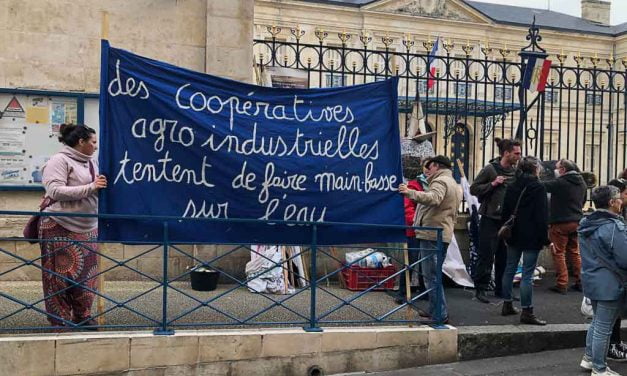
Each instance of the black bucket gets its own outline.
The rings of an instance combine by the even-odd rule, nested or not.
[[[193,290],[198,291],[212,291],[216,289],[219,277],[219,272],[215,271],[191,271],[191,286]]]

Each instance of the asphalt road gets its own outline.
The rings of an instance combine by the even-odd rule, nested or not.
[[[511,376],[565,376],[590,375],[578,366],[584,350],[580,349],[573,349],[526,354],[497,358],[493,358],[448,364],[420,367],[397,371],[373,373],[361,373],[361,375],[384,376],[488,376],[504,375]],[[627,363],[609,362],[610,369],[627,376]],[[352,375],[359,375],[359,373],[353,373]]]

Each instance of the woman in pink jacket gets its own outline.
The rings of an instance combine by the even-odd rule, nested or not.
[[[50,216],[41,218],[39,230],[42,258],[43,274],[42,278],[46,309],[49,322],[54,326],[60,327],[69,326],[66,322],[72,322],[81,326],[92,326],[96,323],[91,318],[91,309],[95,295],[91,290],[97,289],[97,251],[98,221],[96,217],[82,217]],[[42,180],[46,193],[46,199],[52,203],[43,210],[50,213],[79,213],[96,214],[98,206],[98,191],[107,187],[106,177],[99,175],[97,162],[91,159],[97,149],[97,139],[95,130],[84,125],[62,124],[60,130],[59,141],[64,144],[63,148],[44,165]],[[77,286],[73,287],[72,281],[88,289]]]

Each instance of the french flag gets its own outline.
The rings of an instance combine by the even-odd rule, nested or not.
[[[437,37],[435,42],[428,56],[428,62],[427,62],[429,70],[429,78],[427,84],[427,88],[430,89],[435,85],[436,79],[436,66],[434,66],[434,61],[436,57],[443,56],[443,51],[444,51],[440,37]]]
[[[522,84],[523,87],[533,92],[544,92],[551,65],[551,61],[546,59],[535,57],[530,57],[527,63]]]

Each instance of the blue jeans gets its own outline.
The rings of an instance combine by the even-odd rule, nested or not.
[[[420,258],[426,258],[422,263],[422,268],[425,286],[428,290],[437,285],[437,273],[438,261],[440,265],[443,263],[446,256],[448,245],[447,243],[442,243],[443,249],[442,259],[440,260],[435,257],[437,253],[437,241],[420,240]],[[439,302],[440,314],[442,319],[447,319],[448,315],[447,306],[441,279],[440,280],[440,287],[428,292],[429,298],[429,307],[430,313],[434,319],[437,319],[436,314],[437,303]]]
[[[522,308],[533,308],[532,300],[533,292],[533,276],[536,266],[539,253],[539,250],[526,250],[518,249],[507,245],[507,260],[502,282],[502,296],[505,301],[512,301],[513,279],[517,269],[520,258],[523,257],[522,276],[520,284],[520,296]]]
[[[598,301],[592,300],[592,305],[594,314],[592,322],[587,332],[585,354],[592,359],[593,368],[598,371],[604,370],[607,366],[606,361],[606,357],[609,346],[610,337],[614,323],[618,316],[621,308],[622,301],[617,300],[613,301]]]

